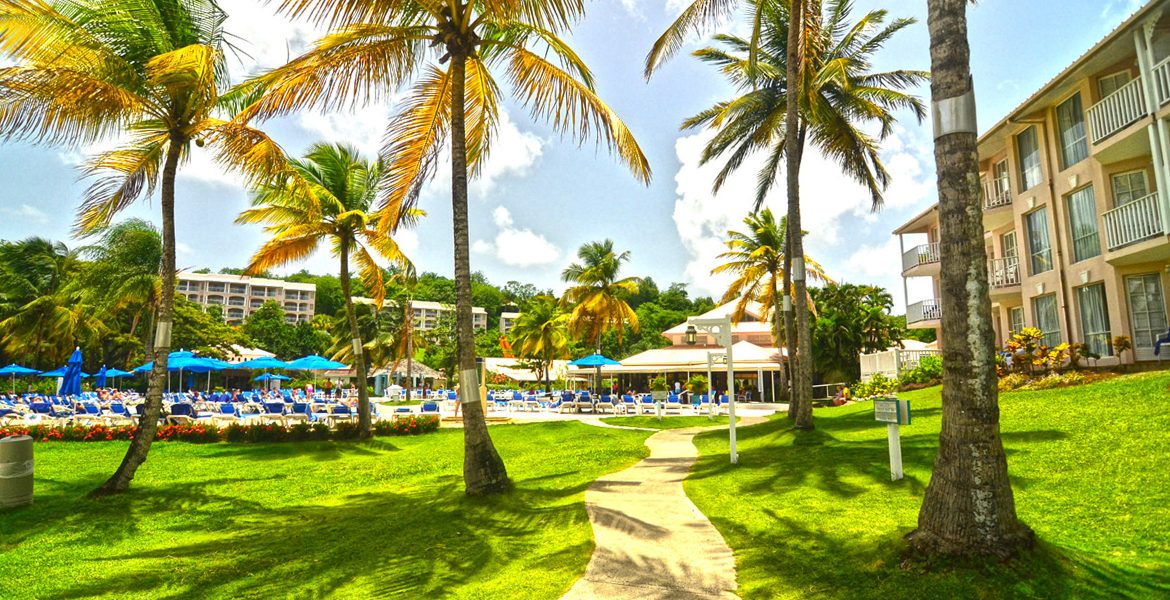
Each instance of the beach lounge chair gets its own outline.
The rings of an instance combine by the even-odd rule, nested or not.
[[[640,409],[640,414],[655,414],[655,403],[651,395],[647,394],[641,394],[638,404]]]
[[[705,394],[698,395],[698,403],[696,412],[699,414],[706,412],[710,413],[712,408],[711,400],[710,399],[710,395],[705,393]]]
[[[230,402],[220,402],[218,411],[212,415],[211,419],[213,423],[219,426],[229,425],[240,421],[240,417],[236,405]]]
[[[135,420],[122,402],[115,401],[110,403],[108,412],[106,415],[106,421],[112,425],[129,425],[134,424]]]
[[[728,404],[729,404],[727,395],[725,394],[719,394],[717,404],[714,408],[715,408],[715,414],[718,415],[722,413],[726,414],[728,410]]]
[[[438,403],[433,401],[426,401],[421,404],[420,409],[420,414],[425,415],[429,414],[432,415],[440,415],[441,413],[440,408]]]
[[[623,394],[621,397],[620,402],[616,404],[616,412],[624,414],[634,414],[638,412],[638,404],[635,398],[629,394]]]
[[[525,408],[530,411],[534,412],[539,411],[542,407],[542,405],[535,394],[531,393],[525,397],[524,404]]]
[[[671,393],[668,397],[664,407],[664,412],[668,413],[672,410],[678,414],[682,414],[682,405],[680,397],[676,393]]]
[[[286,423],[291,424],[295,422],[309,422],[314,421],[314,416],[312,413],[309,403],[305,402],[293,402],[292,411],[285,415]]]
[[[593,407],[594,412],[601,412],[607,410],[611,413],[616,413],[616,408],[611,395],[603,393]]]
[[[167,424],[175,425],[182,424],[189,424],[194,423],[196,418],[194,408],[192,404],[185,402],[173,403],[169,408],[169,412],[166,418]]]
[[[589,391],[582,391],[576,398],[576,406],[577,412],[581,412],[583,409],[587,409],[591,412],[596,412],[595,409],[593,399]]]
[[[329,419],[334,424],[341,422],[354,422],[356,415],[347,404],[337,404],[331,405]]]
[[[286,421],[285,415],[286,409],[285,403],[281,402],[265,402],[262,406],[264,411],[258,416],[262,421],[285,425]]]

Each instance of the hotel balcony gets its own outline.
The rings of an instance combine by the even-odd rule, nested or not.
[[[1018,257],[1005,257],[989,260],[989,282],[990,294],[994,296],[1014,294],[1020,294],[1021,277]]]
[[[997,229],[1011,222],[1013,218],[1013,212],[1011,208],[1013,198],[1009,189],[1005,189],[1004,183],[993,179],[984,179],[983,184],[984,228],[990,230]]]
[[[938,299],[928,299],[907,306],[906,315],[907,326],[913,328],[934,328],[939,326],[941,317],[941,311]]]
[[[1167,104],[1170,100],[1170,57],[1162,61],[1155,66],[1152,71],[1154,78],[1156,98],[1159,106]]]
[[[939,250],[939,244],[935,242],[917,246],[905,252],[902,260],[904,277],[929,276],[937,274],[940,259]]]
[[[1147,110],[1143,90],[1143,78],[1139,76],[1096,103],[1086,111],[1090,139],[1094,146],[1138,121],[1147,114]]]
[[[1170,249],[1166,243],[1162,210],[1159,194],[1155,192],[1132,202],[1117,207],[1103,214],[1105,239],[1107,250],[1106,259],[1113,264],[1120,265],[1157,260],[1163,260],[1170,257]]]

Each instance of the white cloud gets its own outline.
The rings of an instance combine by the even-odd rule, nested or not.
[[[297,121],[300,126],[312,133],[322,141],[333,143],[340,143],[354,146],[367,158],[371,159],[377,156],[381,148],[390,109],[381,105],[371,105],[351,112],[329,113],[314,112],[302,114]]]
[[[537,163],[543,152],[545,140],[530,132],[521,131],[506,111],[501,109],[499,121],[487,161],[483,164],[478,177],[469,182],[469,192],[480,199],[487,199],[495,190],[498,185],[509,177],[525,177]],[[449,145],[445,145],[439,156],[435,174],[424,188],[426,193],[433,196],[437,195],[448,196],[450,192],[451,173]]]
[[[628,15],[639,21],[645,21],[645,16],[639,4],[639,0],[619,0],[622,7]]]
[[[36,224],[45,224],[49,223],[49,215],[40,209],[27,203],[22,203],[15,206],[8,206],[0,207],[0,215]]]
[[[494,257],[504,264],[516,267],[528,267],[551,264],[559,260],[562,255],[561,249],[548,240],[542,235],[534,232],[530,229],[515,227],[513,218],[509,210],[503,206],[497,206],[492,213],[493,221],[500,230],[492,240],[478,239],[472,244],[472,252]]]
[[[175,246],[175,250],[177,255],[188,256],[194,255],[194,251],[192,247],[188,244],[183,242],[176,242]]]
[[[718,295],[726,289],[729,277],[711,276],[710,270],[720,262],[717,256],[725,250],[726,231],[742,227],[742,220],[750,210],[755,196],[755,176],[765,157],[759,155],[749,158],[734,176],[728,179],[718,194],[712,195],[711,184],[723,163],[717,160],[700,167],[701,151],[713,133],[706,131],[677,139],[675,147],[678,158],[682,164],[675,176],[677,194],[673,216],[682,244],[689,257],[685,272],[687,281],[703,292]],[[806,251],[820,260],[831,276],[839,269],[830,258],[839,243],[856,243],[855,239],[844,239],[840,230],[842,218],[851,217],[872,221],[878,217],[870,212],[871,200],[867,189],[841,174],[840,168],[812,148],[805,152],[801,174],[802,228],[811,233],[806,239]],[[930,197],[934,188],[929,148],[909,131],[899,128],[883,145],[882,158],[891,175],[891,184],[884,194],[886,210],[913,206]],[[779,217],[786,213],[785,175],[783,169],[776,175],[777,182],[763,203]]]

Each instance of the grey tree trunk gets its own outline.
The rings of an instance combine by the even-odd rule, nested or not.
[[[790,322],[790,314],[784,312],[782,299],[787,297],[785,286],[780,289],[773,290],[773,328],[777,351],[786,345],[787,339],[786,327]],[[790,401],[789,386],[789,379],[786,372],[785,359],[781,356],[779,360],[780,368],[780,397],[772,400],[786,402]],[[777,273],[770,273],[771,285],[776,286]],[[787,278],[781,275],[781,286],[785,285]]]
[[[465,78],[467,49],[454,48],[451,56],[452,98],[451,138],[452,142],[452,204],[456,298],[456,320],[460,393],[458,401],[462,403],[465,445],[464,468],[465,493],[472,496],[492,494],[506,490],[510,484],[504,463],[495,448],[487,428],[483,406],[480,401],[471,305],[471,282],[467,193],[467,170],[465,108]]]
[[[144,411],[126,454],[113,475],[89,495],[96,497],[116,494],[128,490],[136,471],[146,460],[156,433],[163,406],[162,397],[167,377],[167,366],[171,340],[176,273],[174,209],[175,199],[175,181],[182,148],[187,140],[172,134],[164,161],[160,196],[163,251],[161,270],[162,290],[158,304],[153,345],[153,366],[149,376]]]
[[[939,193],[941,272],[941,317],[943,349],[943,411],[940,445],[915,531],[906,536],[913,550],[927,555],[990,556],[1009,557],[1033,543],[1033,532],[1017,519],[999,428],[999,413],[994,358],[994,344],[983,234],[976,133],[972,131],[936,132],[935,149]],[[931,93],[933,103],[960,97],[972,91],[965,12],[967,0],[928,0],[932,71]]]
[[[365,439],[371,437],[371,424],[370,403],[368,385],[368,375],[360,332],[353,305],[351,290],[351,282],[349,268],[349,253],[351,249],[351,240],[343,240],[339,247],[340,259],[340,282],[345,298],[345,305],[346,315],[350,330],[354,367],[358,393],[359,429],[358,438]]]
[[[799,193],[800,148],[799,127],[799,100],[791,82],[799,82],[803,65],[802,37],[805,13],[805,0],[792,0],[787,45],[787,80],[790,84],[786,109],[786,170],[788,205],[786,243],[789,250],[785,256],[791,267],[785,271],[792,279],[792,302],[794,313],[796,352],[796,362],[793,374],[793,393],[790,406],[790,414],[794,419],[796,429],[813,430],[811,403],[812,368],[808,302],[805,275]]]

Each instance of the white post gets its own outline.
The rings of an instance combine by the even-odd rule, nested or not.
[[[730,460],[731,464],[738,464],[738,457],[736,443],[735,389],[733,360],[732,351],[732,338],[730,329],[728,326],[723,332],[725,341],[727,366],[729,402],[729,430],[730,452]]]
[[[900,442],[900,427],[898,423],[888,423],[888,439],[891,469],[891,475],[892,481],[900,481],[903,477],[903,472]]]
[[[714,412],[714,408],[717,403],[717,394],[713,394],[714,391],[712,375],[712,364],[713,362],[711,353],[707,352],[707,373],[708,391],[707,393],[709,401],[707,407],[708,416],[709,420],[713,420]],[[715,401],[713,403],[711,396],[716,395]],[[700,403],[700,410],[702,409],[702,405]]]

